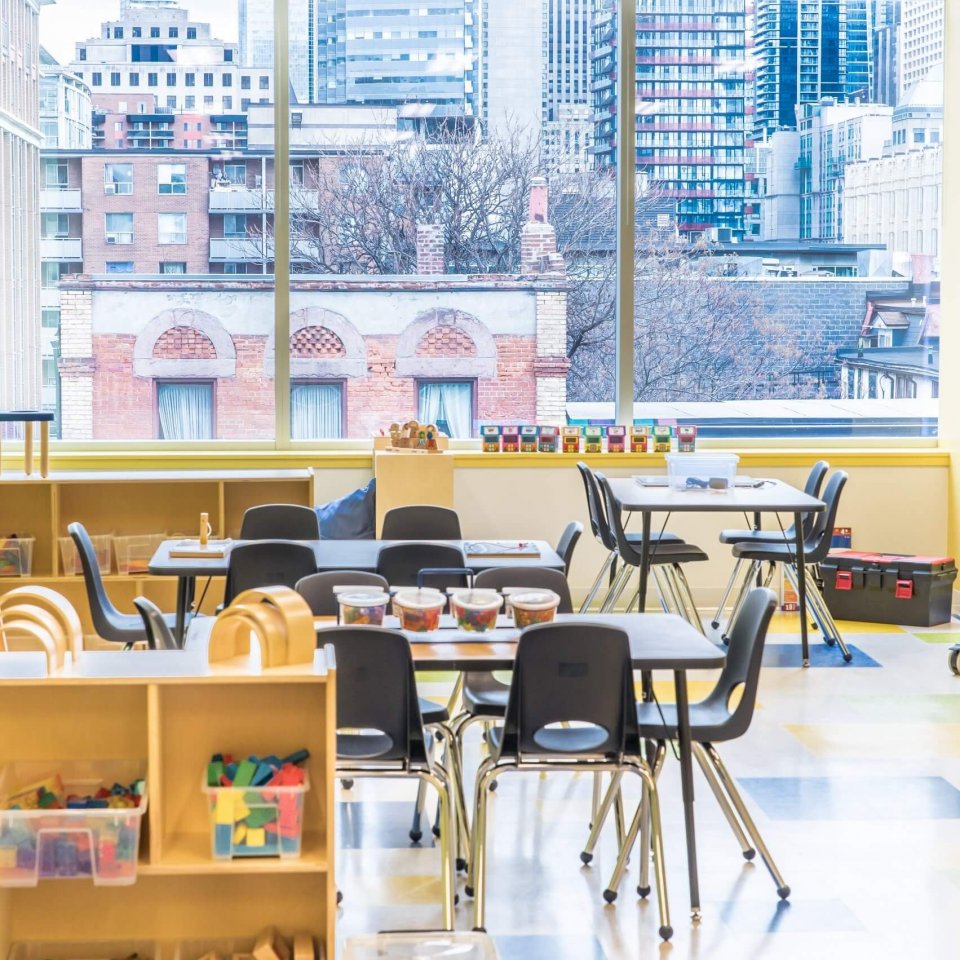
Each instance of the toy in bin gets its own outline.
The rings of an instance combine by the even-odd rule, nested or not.
[[[533,425],[525,425],[520,428],[520,451],[523,453],[537,453],[539,431],[537,426]]]
[[[676,429],[677,441],[677,448],[679,453],[691,453],[695,452],[696,445],[697,427],[692,425],[678,425]]]
[[[650,432],[648,425],[632,425],[630,433],[630,453],[647,453],[649,449]]]
[[[580,451],[580,444],[581,432],[579,426],[568,426],[562,427],[562,448],[564,453],[571,453],[578,454]]]
[[[483,453],[497,453],[501,451],[501,429],[499,425],[484,425],[481,430],[482,446]]]
[[[607,428],[607,453],[624,453],[626,448],[626,427],[619,425],[612,425]]]
[[[600,426],[588,426],[584,429],[585,447],[585,452],[589,454],[598,454],[603,452],[603,428]]]
[[[273,856],[284,858],[299,857],[301,849],[304,797],[309,788],[309,776],[302,766],[309,757],[309,751],[301,749],[281,759],[274,755],[262,758],[252,755],[237,762],[231,754],[214,754],[207,768],[203,789],[208,798],[212,837],[212,856],[216,859]]]
[[[502,452],[507,453],[517,453],[520,449],[520,427],[512,425],[504,425],[501,432]]]
[[[653,450],[657,453],[667,453],[671,451],[672,429],[669,425],[656,425],[653,429]]]
[[[539,439],[538,448],[540,453],[554,453],[558,451],[559,441],[559,429],[555,426],[541,426],[539,432]]]

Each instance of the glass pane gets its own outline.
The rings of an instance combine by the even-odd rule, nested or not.
[[[49,324],[59,311],[59,327],[46,327],[34,350],[38,372],[60,344],[60,393],[44,388],[43,403],[56,406],[65,440],[273,439],[274,430],[273,330],[274,326],[273,263],[263,241],[267,209],[262,193],[262,171],[272,163],[272,137],[249,149],[247,115],[233,108],[232,94],[242,75],[238,5],[203,0],[163,6],[161,37],[155,38],[157,5],[61,0],[40,8],[39,41],[46,53],[41,71],[45,84],[58,93],[42,102],[70,141],[41,150],[47,186],[38,197],[45,236],[34,250],[43,280],[41,307]],[[272,70],[267,67],[268,86],[259,120],[268,131],[272,124]],[[240,239],[223,230],[226,217],[247,216],[251,223]],[[215,80],[206,96],[196,97],[207,73]],[[255,5],[272,19],[272,2],[258,1]]]
[[[343,417],[341,384],[308,383],[310,384],[293,384],[291,388],[291,438],[298,440],[332,439],[342,437],[342,421]]]
[[[441,432],[452,438],[468,438],[474,435],[475,431],[473,422],[474,386],[473,382],[422,382],[418,388],[418,413],[417,418],[420,423],[437,426]]]

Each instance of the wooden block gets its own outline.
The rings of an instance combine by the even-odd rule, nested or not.
[[[253,957],[257,960],[291,960],[290,948],[279,935],[275,927],[268,927],[260,933],[256,940],[253,950]]]
[[[201,960],[224,960],[223,956],[219,952],[215,951],[210,951],[198,959]]]
[[[316,960],[316,950],[313,936],[309,933],[305,932],[299,932],[294,935],[293,942],[293,960]]]

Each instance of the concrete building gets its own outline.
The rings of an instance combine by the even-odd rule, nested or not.
[[[41,403],[41,382],[39,250],[39,153],[41,142],[39,111],[39,10],[42,0],[0,0],[0,175],[0,409],[35,408]]]
[[[677,203],[680,232],[687,237],[706,236],[722,239],[742,238],[744,232],[745,174],[745,89],[746,25],[744,0],[717,0],[708,6],[698,0],[666,0],[655,5],[644,5],[637,17],[637,75],[636,144],[637,170]],[[598,167],[612,167],[616,160],[616,63],[617,29],[615,5],[602,0],[595,0],[593,11],[592,73],[594,140],[591,150]]]
[[[768,139],[757,144],[754,149],[758,158],[757,165],[758,201],[760,213],[759,240],[764,241],[796,241],[800,239],[800,210],[801,172],[798,163],[800,155],[800,133],[790,130],[779,130],[770,135]]]
[[[315,93],[317,59],[316,36],[317,21],[313,14],[314,0],[289,0],[289,71],[292,102],[306,103],[313,102]],[[245,67],[273,69],[274,64],[274,0],[238,0],[239,55],[241,64]]]
[[[189,11],[174,3],[128,0],[122,5],[120,19],[101,24],[100,36],[76,43],[76,59],[68,68],[89,86],[96,109],[102,94],[125,95],[128,100],[145,94],[155,96],[158,110],[168,114],[180,113],[218,115],[242,112],[253,102],[273,102],[273,71],[269,66],[241,68],[238,45],[211,37],[210,24],[191,20]]]
[[[44,148],[84,149],[90,147],[92,134],[92,107],[89,87],[69,70],[61,66],[41,46],[40,53],[40,122]]]
[[[933,67],[944,64],[944,34],[945,0],[901,0],[901,14],[899,44],[900,65],[899,88],[902,96],[910,86],[922,80]]]
[[[899,94],[900,55],[899,50],[901,6],[900,0],[876,0],[875,19],[873,30],[873,82],[871,98],[873,102],[896,106]]]

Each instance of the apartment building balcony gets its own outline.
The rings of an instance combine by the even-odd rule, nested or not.
[[[82,213],[82,204],[81,189],[62,187],[60,188],[42,188],[40,194],[41,212]]]
[[[273,261],[275,249],[273,238],[250,235],[245,237],[211,237],[210,242],[210,262],[252,262]],[[311,250],[308,241],[294,241],[291,245],[291,260],[298,262],[309,262],[315,254]]]
[[[61,303],[59,288],[55,287],[42,287],[40,295],[40,304],[41,308],[59,308]]]
[[[225,186],[217,185],[210,190],[209,212],[213,214],[241,212],[256,213],[272,213],[274,206],[274,191],[235,185]],[[301,188],[295,185],[290,190],[290,209],[295,212],[317,210],[320,200],[319,191]]]
[[[82,261],[82,238],[41,238],[40,243],[41,258],[45,260],[70,261]]]

